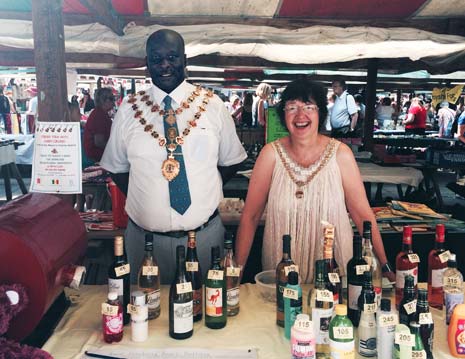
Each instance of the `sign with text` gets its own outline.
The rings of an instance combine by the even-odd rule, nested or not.
[[[266,142],[269,143],[288,135],[287,129],[281,124],[279,116],[275,107],[271,107],[267,109],[268,118],[267,116],[266,137]]]
[[[455,104],[458,100],[463,90],[464,85],[458,85],[452,88],[433,88],[432,95],[432,104],[435,109],[437,105],[437,104],[442,103],[440,102],[446,101],[452,104]]]
[[[30,192],[74,194],[82,192],[82,178],[80,124],[79,122],[38,122],[36,128],[32,172],[31,187]]]

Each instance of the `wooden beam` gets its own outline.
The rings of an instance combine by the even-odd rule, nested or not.
[[[32,19],[34,42],[34,61],[36,68],[36,78],[38,90],[38,117],[40,121],[47,121],[54,122],[69,121],[70,117],[67,101],[67,84],[65,58],[64,33],[64,27],[62,21],[62,0],[34,0],[32,3]]]
[[[115,33],[120,36],[125,35],[123,30],[126,23],[116,12],[113,8],[111,1],[107,0],[79,0],[82,5],[86,7],[89,11],[91,15],[90,16],[95,18],[98,22],[110,28]]]

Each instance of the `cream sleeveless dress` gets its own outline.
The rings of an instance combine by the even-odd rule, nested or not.
[[[293,260],[299,267],[299,274],[302,283],[314,283],[314,274],[315,260],[323,258],[323,228],[320,221],[324,220],[335,225],[335,240],[334,255],[341,274],[345,275],[347,263],[352,256],[352,239],[353,233],[345,204],[345,199],[340,171],[336,159],[336,153],[340,143],[336,139],[331,139],[322,155],[317,162],[306,168],[299,165],[292,160],[279,140],[274,141],[272,145],[275,151],[276,162],[272,177],[272,181],[268,198],[266,220],[263,243],[262,258],[263,270],[275,269],[282,257],[282,235],[291,234],[291,256]],[[294,182],[307,180],[312,177],[306,185],[300,187]],[[296,192],[300,191],[301,198],[297,198]]]

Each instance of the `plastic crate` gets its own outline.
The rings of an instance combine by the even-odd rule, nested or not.
[[[465,168],[465,151],[457,151],[437,150],[429,148],[426,153],[426,161],[440,167],[461,167]]]

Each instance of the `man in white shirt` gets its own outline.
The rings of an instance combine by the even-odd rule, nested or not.
[[[247,156],[237,136],[233,120],[220,98],[205,89],[197,88],[185,81],[186,58],[183,38],[174,31],[163,29],[152,34],[147,41],[147,67],[154,85],[148,89],[125,99],[120,106],[113,123],[110,137],[100,164],[112,173],[112,177],[123,193],[127,193],[126,210],[130,219],[126,233],[126,249],[131,267],[131,282],[135,282],[144,252],[144,237],[146,233],[153,233],[155,256],[158,262],[162,283],[171,283],[175,274],[175,250],[177,245],[187,245],[187,231],[196,230],[197,250],[201,266],[205,275],[210,265],[211,246],[219,245],[223,249],[224,231],[217,209],[220,201],[223,197],[222,184],[232,177]]]
[[[332,88],[336,97],[333,108],[332,106],[330,121],[332,129],[331,136],[334,137],[341,137],[350,136],[350,133],[354,131],[356,127],[358,116],[358,110],[353,96],[346,91],[346,84],[344,80],[339,79],[332,82]]]

